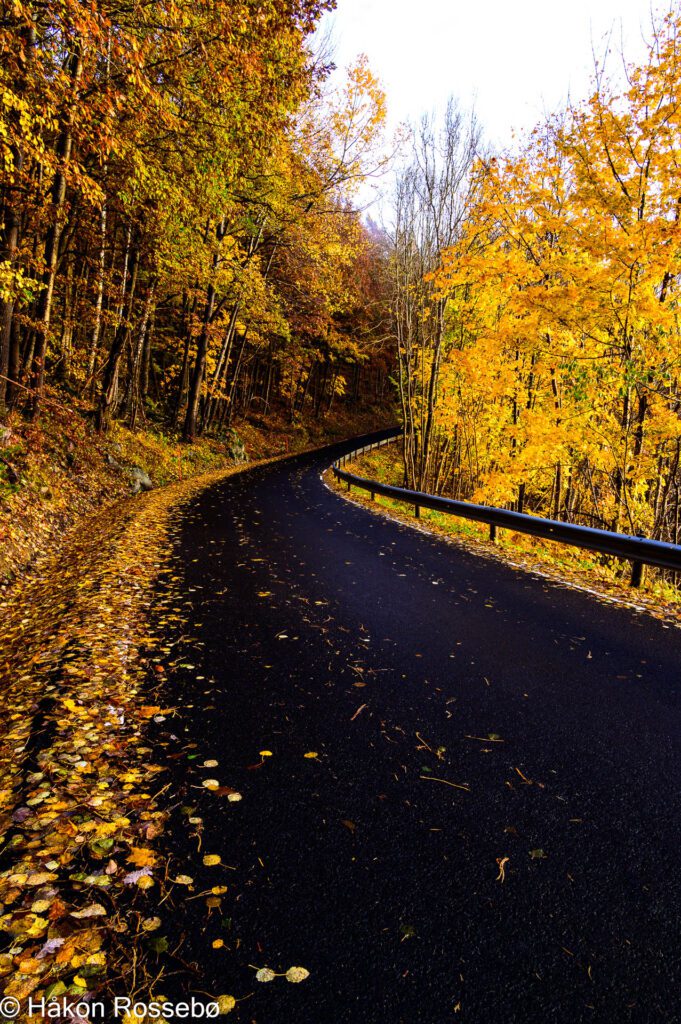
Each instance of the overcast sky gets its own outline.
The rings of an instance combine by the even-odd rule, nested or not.
[[[467,105],[474,102],[488,140],[497,147],[513,146],[513,131],[529,129],[547,112],[562,106],[570,92],[574,100],[587,96],[594,54],[602,55],[608,33],[612,31],[613,60],[616,65],[622,37],[627,55],[636,60],[644,55],[643,36],[650,36],[650,0],[570,0],[569,5],[545,0],[338,0],[337,11],[324,17],[323,28],[331,28],[335,45],[335,63],[341,68],[364,52],[386,91],[391,127],[442,106],[451,93]]]

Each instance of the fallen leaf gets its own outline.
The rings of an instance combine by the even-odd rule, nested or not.
[[[295,983],[299,983],[305,980],[309,977],[309,971],[303,967],[293,966],[288,969],[285,976],[288,982]]]
[[[150,849],[138,847],[132,847],[130,854],[127,859],[127,861],[139,867],[152,866],[156,863],[157,858]]]
[[[37,958],[40,959],[49,955],[53,952],[61,947],[66,941],[64,937],[54,937],[56,938],[49,939],[41,948],[37,954]]]
[[[25,885],[34,886],[39,886],[55,880],[59,877],[57,874],[50,872],[38,872],[28,875]]]
[[[157,714],[162,710],[160,706],[144,706],[140,708],[139,713],[143,718],[151,718]]]
[[[230,995],[222,995],[217,997],[216,1001],[218,1008],[219,1015],[224,1015],[232,1011],[236,1005],[236,1001],[234,997]]]
[[[272,981],[276,978],[276,974],[269,968],[265,967],[258,970],[255,976],[256,981],[263,983],[267,983]]]
[[[104,907],[98,904],[90,904],[82,910],[71,912],[71,917],[78,919],[82,919],[99,916],[106,916],[106,911]]]
[[[136,871],[130,872],[125,875],[123,879],[124,884],[129,885],[134,884],[138,884],[141,878],[147,876],[151,873],[151,869],[147,866]]]

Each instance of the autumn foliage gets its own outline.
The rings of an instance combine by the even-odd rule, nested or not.
[[[373,166],[375,142],[383,119],[383,97],[365,61],[360,61],[336,90],[328,86],[329,67],[312,53],[308,37],[333,0],[156,0],[144,3],[7,0],[0,5],[0,148],[0,411],[15,407],[37,417],[48,384],[57,384],[91,401],[97,427],[104,431],[115,416],[134,426],[149,416],[183,429],[188,441],[202,431],[218,431],[245,411],[265,415],[275,401],[294,419],[306,403],[322,413],[350,388],[373,394],[385,385],[385,362],[370,331],[359,344],[352,329],[353,315],[368,305],[352,269],[371,254],[372,242],[352,207],[353,185]]]
[[[600,73],[590,100],[539,126],[516,156],[473,158],[460,195],[467,208],[454,237],[425,268],[416,305],[413,290],[397,288],[396,316],[408,422],[405,473],[413,484],[461,497],[678,543],[681,433],[679,376],[681,353],[679,332],[681,109],[680,18],[671,15],[658,25],[646,65],[629,69],[624,89],[617,92]],[[435,343],[432,322],[437,315],[444,323],[440,345]]]

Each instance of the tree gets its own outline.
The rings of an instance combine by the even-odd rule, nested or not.
[[[454,244],[464,224],[470,193],[470,171],[480,140],[480,132],[474,115],[465,116],[450,100],[441,130],[437,131],[431,119],[425,118],[412,135],[412,158],[397,179],[392,267],[392,301],[397,353],[399,391],[405,429],[403,443],[406,484],[417,489],[426,489],[437,475],[438,453],[433,449],[439,440],[436,422],[436,408],[441,367],[445,347],[449,294],[435,292],[433,275],[437,268],[443,251]]]
[[[444,248],[435,278],[437,294],[449,302],[448,335],[437,412],[448,434],[450,458],[435,483],[439,489],[476,500],[531,509],[556,517],[678,542],[680,417],[678,292],[681,273],[678,174],[681,157],[681,67],[678,59],[680,16],[670,15],[657,25],[646,64],[629,69],[626,89],[618,94],[599,72],[590,99],[536,129],[519,155],[479,161],[474,169],[472,198],[465,224],[455,244]]]

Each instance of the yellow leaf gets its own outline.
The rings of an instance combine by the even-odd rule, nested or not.
[[[309,977],[309,971],[303,967],[296,966],[289,968],[286,972],[286,980],[292,983],[300,983]]]
[[[214,866],[220,864],[221,860],[221,855],[205,855],[203,859],[203,864],[206,866]]]
[[[140,1016],[136,1015],[133,1011],[127,1011],[122,1019],[122,1024],[143,1024],[146,1016]]]
[[[39,886],[55,880],[59,877],[55,872],[38,872],[29,875],[26,881],[26,884],[32,886]]]
[[[95,830],[97,838],[105,838],[110,836],[118,830],[118,826],[114,823],[110,822],[104,822],[97,825]]]
[[[20,1001],[24,1000],[40,983],[40,977],[32,975],[27,976],[15,975],[15,977],[10,979],[4,990],[4,994],[5,998],[11,996]]]
[[[150,718],[157,714],[162,710],[160,706],[144,706],[140,708],[139,714],[144,718]]]
[[[152,866],[156,864],[157,859],[153,852],[147,848],[133,847],[132,846],[130,854],[127,858],[128,862],[140,867]]]
[[[28,925],[24,933],[28,938],[36,938],[42,935],[46,930],[48,926],[48,922],[45,918],[38,916],[28,915],[28,920],[25,919],[24,924]]]
[[[35,958],[27,958],[20,961],[18,968],[20,973],[28,975],[33,975],[41,973],[45,965],[41,963],[41,961]]]
[[[219,1014],[224,1015],[232,1011],[236,1005],[236,1001],[234,997],[230,995],[220,995],[216,1001],[218,1006]]]

